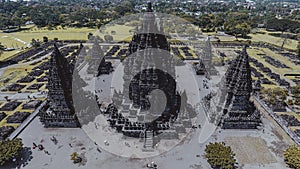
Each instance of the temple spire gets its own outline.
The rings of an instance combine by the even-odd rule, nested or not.
[[[152,4],[149,0],[148,2],[147,5],[148,3],[147,12],[153,12],[152,8]]]
[[[242,51],[226,72],[226,81],[227,95],[226,102],[224,110],[224,118],[222,124],[222,128],[227,129],[253,129],[257,128],[260,124],[260,115],[259,111],[255,109],[254,103],[250,101],[250,97],[252,92],[252,86],[251,71],[249,63],[249,57],[246,50],[247,46],[245,46]]]
[[[49,103],[48,102],[47,110],[41,112],[40,117],[41,122],[43,123],[45,127],[78,127],[80,126],[74,110],[72,94],[72,75],[73,71],[72,67],[68,61],[65,57],[59,50],[58,46],[54,43],[54,50],[52,54],[49,62],[50,66],[49,71],[48,86],[48,95],[47,99]]]

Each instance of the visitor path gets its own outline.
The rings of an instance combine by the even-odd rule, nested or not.
[[[1,92],[0,95],[0,101],[6,101],[6,99],[4,98],[8,97],[8,99],[13,100],[28,100],[28,95],[31,98],[46,98],[46,94],[41,92],[36,92],[32,93],[26,92],[21,93],[7,92]]]

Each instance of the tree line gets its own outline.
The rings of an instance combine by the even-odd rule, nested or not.
[[[115,5],[102,3],[96,6],[96,4],[87,6],[88,5],[82,5],[83,2],[75,4],[71,3],[68,4],[64,2],[65,5],[57,4],[46,4],[40,3],[32,5],[27,5],[21,2],[0,2],[0,29],[6,29],[12,26],[17,26],[19,27],[29,21],[31,21],[39,27],[52,26],[62,25],[63,26],[71,26],[80,27],[84,26],[91,27],[99,27],[103,24],[111,20],[115,19],[128,13],[132,13],[136,12],[134,9],[133,3],[129,1],[124,1],[120,3]]]

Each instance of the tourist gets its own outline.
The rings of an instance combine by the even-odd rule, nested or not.
[[[53,135],[53,137],[49,139],[56,145],[58,141],[57,140]]]
[[[50,153],[48,151],[44,150],[44,153],[48,155],[50,155]]]
[[[41,151],[44,149],[43,145],[39,144],[38,147],[40,152]]]
[[[157,169],[157,164],[153,161],[149,164],[147,164],[147,168],[156,169]]]
[[[33,147],[31,148],[35,149],[37,146],[33,141]]]

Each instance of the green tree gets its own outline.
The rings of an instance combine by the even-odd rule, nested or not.
[[[78,153],[77,152],[73,152],[70,156],[72,157],[70,158],[73,162],[78,156]]]
[[[293,146],[289,146],[284,152],[284,158],[287,165],[289,165],[290,168],[299,169],[300,167],[300,148],[295,145],[291,145]]]
[[[226,32],[233,35],[238,39],[238,35],[240,35],[244,38],[246,37],[249,32],[250,34],[251,29],[250,25],[245,22],[239,23],[238,23],[234,21],[231,22],[226,24],[225,27]]]
[[[40,46],[41,44],[41,42],[40,41],[33,38],[31,41],[31,45],[36,48]]]
[[[290,19],[283,19],[271,18],[266,21],[266,28],[268,29],[272,29],[277,31],[281,31],[282,33],[282,34],[287,31],[294,32],[295,34],[297,30],[300,26],[300,22],[299,21],[295,21]]]
[[[264,97],[267,102],[273,105],[280,103],[284,103],[287,98],[288,92],[287,90],[279,87],[275,87],[277,88],[269,89],[264,89],[263,88],[262,93]]]
[[[134,11],[134,9],[133,4],[129,1],[125,1],[121,2],[121,4],[116,6],[114,9],[118,14],[118,16],[123,16],[127,13],[130,13]]]
[[[238,35],[241,35],[243,38],[247,36],[248,33],[250,33],[251,27],[250,27],[248,14],[243,12],[232,12],[228,14],[226,22],[224,24],[224,29],[226,33],[230,34],[235,36],[237,40]]]
[[[235,161],[234,157],[235,155],[229,146],[225,146],[225,143],[223,142],[216,142],[214,143],[208,143],[210,144],[206,145],[205,152],[206,153],[205,156],[208,160],[208,162],[212,167],[213,168],[229,169],[233,169],[234,167]]]
[[[109,35],[105,35],[104,38],[106,42],[112,42],[113,40],[113,36]]]
[[[23,145],[22,140],[21,138],[15,138],[17,139],[9,140],[0,141],[0,166],[6,164],[4,163],[20,156]]]
[[[250,25],[244,22],[243,23],[237,24],[235,27],[235,31],[237,34],[241,34],[244,39],[247,35],[248,34],[250,33],[251,29]]]

